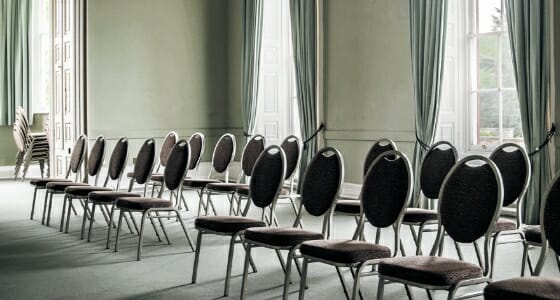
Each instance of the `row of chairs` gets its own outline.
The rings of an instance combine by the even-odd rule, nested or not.
[[[47,132],[30,132],[30,125],[25,110],[21,107],[16,108],[16,116],[12,131],[13,131],[13,136],[18,152],[16,158],[14,174],[14,178],[17,179],[21,169],[23,167],[21,178],[25,179],[29,167],[31,163],[38,163],[40,168],[41,177],[45,176],[45,164],[47,168],[46,176],[48,177],[50,172],[49,161],[49,144]]]

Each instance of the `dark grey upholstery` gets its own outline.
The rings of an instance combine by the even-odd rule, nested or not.
[[[305,241],[312,240],[323,239],[323,235],[319,233],[314,232],[291,227],[263,227],[261,228],[249,228],[244,232],[245,239],[264,244],[283,247],[291,247],[299,244]]]
[[[190,148],[188,143],[186,140],[182,139],[175,144],[171,150],[168,159],[169,165],[165,168],[164,173],[164,180],[166,187],[170,190],[174,190],[178,187],[183,183],[183,179],[189,163],[190,155]]]
[[[504,148],[499,148],[493,152],[490,158],[497,166],[501,173],[502,177],[504,192],[503,206],[508,206],[517,200],[521,194],[526,183],[527,173],[528,172],[524,154],[522,153],[520,149],[516,149],[513,151],[508,151]]]
[[[363,167],[363,175],[365,176],[371,165],[375,160],[378,156],[384,152],[392,150],[397,150],[392,143],[387,143],[386,145],[382,144],[382,141],[378,141],[371,147],[366,156]]]
[[[502,231],[515,230],[517,227],[517,225],[515,221],[509,219],[503,218],[499,218],[496,222],[495,226],[494,231]]]
[[[436,211],[427,209],[417,208],[409,208],[404,215],[403,220],[404,223],[423,223],[429,221],[437,221],[438,217],[438,215]]]
[[[118,208],[124,208],[134,210],[144,210],[152,208],[169,208],[173,206],[172,201],[159,198],[152,198],[134,197],[126,197],[118,198],[117,203]]]
[[[390,152],[392,154],[381,154],[374,162],[365,176],[361,194],[361,202],[366,217],[371,224],[376,227],[383,228],[391,225],[395,223],[402,210],[406,207],[410,190],[412,180],[407,162],[403,157]]]
[[[509,300],[542,300],[546,299],[555,300],[560,299],[560,280],[555,278],[531,277],[521,277],[494,282],[487,286],[484,291],[484,298],[487,300],[496,300],[500,299]]]
[[[165,167],[167,164],[168,159],[170,152],[173,147],[177,142],[178,138],[177,134],[174,132],[169,132],[164,139],[160,152],[160,164]]]
[[[75,197],[83,197],[88,196],[89,193],[95,191],[112,191],[112,189],[110,188],[94,186],[68,186],[70,187],[66,187],[64,191],[68,195]]]
[[[249,141],[245,147],[243,152],[241,166],[243,171],[245,175],[251,176],[254,164],[259,156],[265,148],[265,138],[261,135],[254,135]]]
[[[356,214],[354,215],[360,214],[361,208],[360,201],[358,200],[338,200],[336,204],[335,210],[338,212],[350,214]]]
[[[94,176],[98,174],[102,166],[103,162],[104,154],[105,152],[106,142],[103,136],[99,136],[96,140],[91,150],[89,155],[88,162],[87,171],[90,176]]]
[[[300,248],[300,252],[304,255],[320,259],[343,264],[349,264],[366,261],[372,259],[391,258],[391,250],[387,247],[362,241],[350,240],[314,240],[303,242]]]
[[[422,284],[439,286],[452,285],[464,280],[482,277],[483,273],[482,269],[478,265],[463,261],[443,257],[423,256],[412,256],[408,257],[401,257],[390,259],[383,261],[379,264],[379,272],[384,275]]]
[[[117,180],[126,166],[126,162],[128,153],[128,149],[129,143],[127,138],[121,137],[117,142],[113,150],[111,157],[110,157],[108,173],[109,177],[113,180]]]
[[[76,173],[80,167],[83,161],[85,155],[86,143],[86,138],[84,135],[80,135],[77,140],[72,151],[70,162],[70,170],[74,173]]]
[[[206,186],[207,184],[212,183],[219,183],[220,181],[216,179],[198,178],[186,178],[188,179],[184,179],[183,184],[188,187],[195,188],[201,188]]]
[[[67,182],[62,182],[59,181],[55,182],[50,182],[46,184],[46,188],[53,191],[58,192],[64,192],[67,187],[72,186],[88,186],[90,185],[85,183]]]
[[[440,189],[444,179],[457,160],[456,153],[452,145],[448,144],[450,147],[447,149],[441,149],[439,146],[435,148],[431,148],[422,162],[420,173],[420,186],[423,194],[428,198],[433,199],[437,199],[439,196]]]
[[[236,193],[243,196],[249,196],[249,187],[247,186],[244,186],[236,188]],[[279,195],[289,195],[290,193],[290,192],[289,188],[282,188],[279,193]]]
[[[202,156],[203,147],[204,143],[204,135],[203,137],[200,133],[196,133],[191,136],[189,140],[189,144],[191,149],[191,157],[189,166],[189,170],[192,170],[196,168]]]
[[[215,232],[231,234],[237,233],[238,231],[253,227],[263,227],[267,225],[263,221],[244,217],[232,216],[206,216],[204,217],[198,217],[195,221],[195,226],[199,229],[203,229],[210,230]]]
[[[485,234],[490,226],[498,207],[502,200],[499,196],[499,188],[501,183],[489,164],[484,164],[477,166],[472,166],[463,162],[454,169],[448,176],[446,185],[443,186],[440,195],[440,211],[441,221],[447,233],[455,240],[459,242],[466,243],[473,242]]]
[[[208,183],[206,186],[207,189],[215,191],[230,192],[234,192],[238,189],[236,188],[248,187],[248,184],[240,183],[230,183],[218,182],[214,182],[212,183]]]
[[[133,193],[129,192],[109,191],[93,191],[88,194],[88,198],[90,201],[108,203],[116,202],[119,198],[126,197],[140,197],[140,195],[138,194]]]
[[[532,227],[528,227],[524,228],[524,231],[525,239],[530,242],[534,243],[538,243],[538,244],[542,243],[542,238],[541,233],[540,226],[530,226]]]
[[[49,178],[46,178],[42,179],[32,179],[30,180],[30,184],[38,187],[46,187],[46,185],[50,182],[71,182],[71,180],[67,179]]]
[[[556,253],[556,254],[560,253],[560,178],[558,175],[555,180],[551,183],[550,188],[545,200],[544,213],[542,221],[546,238],[548,241],[550,246]]]
[[[282,142],[280,147],[282,148],[285,154],[286,158],[286,179],[291,177],[293,173],[297,168],[300,156],[300,140],[295,136],[289,136]]]
[[[144,184],[147,180],[153,168],[155,160],[155,142],[153,138],[150,138],[145,141],[141,147],[137,155],[136,161],[134,165],[134,171],[133,176],[135,180],[138,184]]]
[[[254,165],[253,174],[250,180],[249,190],[250,189],[251,200],[257,207],[264,208],[270,205],[276,198],[284,180],[285,176],[286,160],[282,150],[276,146],[272,146],[261,152],[261,153]]]
[[[342,158],[338,152],[331,148],[324,148],[315,155],[307,168],[305,175],[301,193],[301,199],[307,212],[315,216],[320,216],[327,212],[331,207],[337,196],[342,180]]]
[[[226,135],[228,134],[222,136],[215,147],[214,151],[213,164],[213,168],[219,173],[224,172],[228,167],[230,163],[233,158],[233,151],[235,151],[234,147],[235,143],[232,135]]]

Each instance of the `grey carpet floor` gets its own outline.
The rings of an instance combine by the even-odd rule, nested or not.
[[[179,224],[172,220],[166,222],[172,244],[158,242],[151,227],[147,227],[144,244],[144,253],[142,261],[136,261],[137,238],[125,230],[118,253],[105,249],[106,225],[99,214],[93,232],[93,242],[87,243],[79,239],[81,220],[81,209],[77,210],[80,215],[71,217],[69,235],[58,232],[62,198],[55,198],[51,227],[40,225],[43,197],[40,191],[34,220],[29,219],[33,189],[27,182],[16,182],[9,180],[0,180],[0,299],[222,299],[226,265],[228,237],[204,236],[197,284],[190,284],[194,255],[190,253]],[[259,273],[249,275],[247,294],[247,299],[277,299],[281,297],[283,274],[275,254],[271,250],[257,248],[253,252]],[[334,268],[320,264],[312,264],[309,269],[307,299],[343,299],[344,295]],[[514,244],[500,246],[497,259],[496,279],[514,277],[519,275],[522,246]],[[230,294],[231,299],[239,299],[244,252],[239,245],[235,253]],[[354,219],[344,216],[334,216],[334,238],[350,238],[355,228]],[[373,276],[362,279],[362,290],[365,298],[374,300],[376,296],[377,278]],[[281,203],[278,207],[278,217],[283,226],[291,224],[294,218],[290,205]],[[385,288],[385,299],[400,299],[407,298],[402,285],[392,284]],[[548,259],[543,274],[547,276],[559,276],[554,259]],[[196,231],[193,227],[194,213],[190,211],[183,214],[192,238],[196,239]],[[299,279],[295,270],[292,274],[294,283],[291,287],[290,299],[297,299]],[[306,228],[319,230],[320,221],[306,215],[304,219]],[[413,253],[413,243],[407,228],[402,229],[407,252]],[[392,247],[392,230],[384,230],[381,243]],[[216,202],[220,213],[227,214],[226,199],[218,198]],[[474,252],[472,247],[462,247],[467,259],[474,262]],[[433,234],[427,234],[423,248],[428,252],[434,238]],[[186,194],[192,211],[196,206],[196,197],[192,192]],[[416,299],[427,299],[424,290],[412,289]],[[455,257],[455,250],[446,242],[445,256]],[[350,274],[347,270],[343,272],[348,283],[352,283]],[[445,299],[446,293],[436,292],[436,299]],[[366,235],[371,241],[374,231],[367,228]],[[253,209],[250,214],[256,216],[260,213]],[[538,251],[532,251],[533,256],[538,255]]]

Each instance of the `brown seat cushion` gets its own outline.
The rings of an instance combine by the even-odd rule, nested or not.
[[[206,186],[207,184],[212,183],[217,183],[221,181],[215,179],[199,178],[188,178],[183,181],[183,185],[188,187],[197,188],[202,188]]]
[[[247,187],[248,189],[249,185],[248,184],[234,183],[227,183],[217,182],[215,183],[210,183],[206,185],[206,189],[215,191],[230,192],[235,192],[237,188],[243,188]]]
[[[125,197],[140,197],[140,195],[138,194],[128,192],[108,191],[93,191],[88,194],[88,197],[90,201],[98,202],[102,202],[106,203],[115,202],[120,198]]]
[[[387,247],[362,241],[350,240],[315,240],[311,241],[307,241],[302,243],[300,250],[302,254],[329,261],[345,264],[349,264],[366,261],[372,259],[388,258],[391,257],[391,250]]]
[[[335,212],[339,212],[342,213],[359,215],[360,213],[360,201],[358,200],[338,200],[335,207]]]
[[[162,183],[164,179],[164,175],[160,173],[153,173],[155,174],[151,174],[150,179],[151,181],[156,182]]]
[[[524,228],[525,238],[527,241],[535,243],[542,243],[542,238],[541,233],[540,226],[532,226],[530,227]]]
[[[127,172],[127,177],[129,178],[133,178],[134,176],[134,172]]]
[[[46,184],[46,188],[53,191],[58,192],[64,192],[67,187],[74,186],[88,186],[90,185],[85,183],[65,182],[50,182]]]
[[[237,187],[236,191],[239,195],[246,196],[248,197],[249,195],[249,186],[248,186]],[[282,188],[280,191],[279,195],[282,196],[290,195],[288,194],[290,193],[288,188]]]
[[[260,243],[274,246],[289,247],[297,245],[305,241],[323,239],[323,235],[319,233],[313,232],[291,227],[265,227],[261,228],[250,228],[246,230],[244,235],[246,240],[249,240]]]
[[[402,257],[390,259],[381,262],[379,266],[379,273],[383,275],[418,283],[429,285],[443,286],[452,285],[464,280],[482,277],[483,273],[482,269],[477,265],[467,262],[443,257],[423,256],[412,256],[410,257]]]
[[[122,197],[117,199],[117,207],[135,210],[144,210],[152,208],[171,208],[173,205],[172,201],[164,199],[158,198],[131,197]]]
[[[484,290],[484,298],[488,300],[499,299],[517,300],[526,299],[560,299],[560,280],[556,279],[539,277],[524,277],[520,278],[516,278],[493,282],[488,285]]]
[[[415,208],[408,208],[405,213],[403,219],[403,223],[422,223],[430,221],[436,221],[438,220],[438,216],[437,211],[427,209]]]
[[[53,182],[72,182],[72,180],[67,179],[49,178],[43,178],[45,179],[40,178],[38,179],[32,179],[30,180],[30,184],[38,187],[45,187],[48,183]]]
[[[496,223],[496,225],[494,231],[496,232],[501,231],[516,230],[517,228],[516,222],[512,220],[504,218],[499,218]]]
[[[113,189],[103,187],[93,186],[70,186],[65,189],[65,193],[71,196],[81,197],[86,196],[91,192],[98,191],[110,191]]]
[[[195,227],[202,229],[210,230],[216,232],[233,234],[238,232],[238,231],[253,227],[263,227],[267,225],[263,221],[244,217],[230,216],[206,216],[195,219]]]

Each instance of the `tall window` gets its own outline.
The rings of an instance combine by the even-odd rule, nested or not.
[[[522,142],[522,132],[519,105],[516,92],[510,45],[504,7],[504,1],[498,0],[476,0],[471,2],[470,35],[470,58],[471,66],[470,95],[472,111],[471,144],[474,148],[479,147],[483,149],[493,148],[498,145],[505,142]]]
[[[267,144],[280,144],[285,137],[292,134],[300,135],[299,119],[297,105],[297,95],[295,81],[293,54],[290,25],[289,0],[264,0],[263,13],[263,30],[261,55],[260,62],[259,89],[256,126],[256,132],[264,135],[267,140]]]
[[[51,64],[52,60],[51,53],[52,44],[51,37],[51,0],[36,0],[29,2],[32,4],[31,11],[31,45],[30,49],[31,63],[31,79],[32,111],[35,113],[48,113],[49,109],[51,94]]]
[[[519,105],[517,97],[508,31],[503,0],[450,0],[448,14],[445,67],[438,129],[436,139],[451,141],[461,153],[491,151],[497,146],[506,142],[523,143]]]

